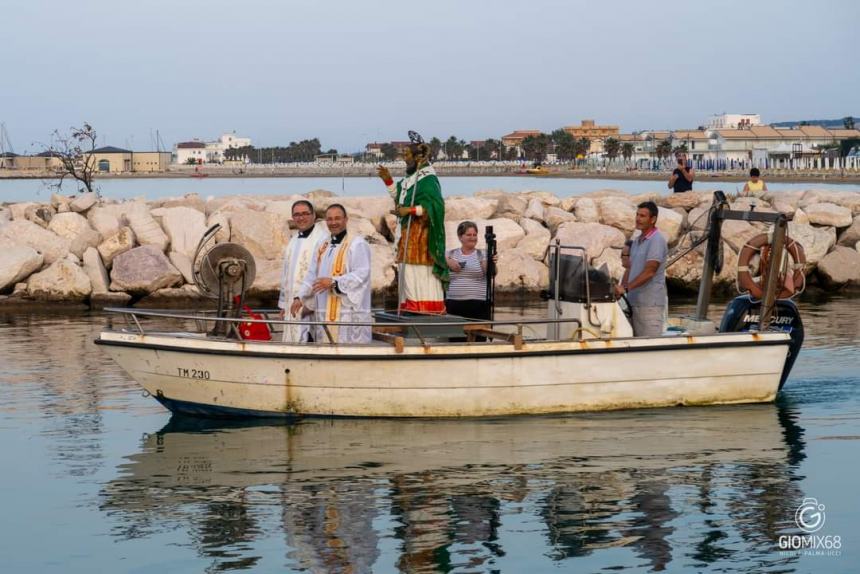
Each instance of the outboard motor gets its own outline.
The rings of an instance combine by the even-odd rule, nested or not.
[[[804,338],[804,327],[798,310],[794,302],[789,299],[777,299],[770,325],[770,330],[779,330],[789,333],[791,340],[788,353],[780,381],[779,390],[784,385],[801,348]],[[759,325],[761,301],[752,299],[748,293],[737,297],[728,305],[725,311],[719,328],[719,332],[747,332],[751,330],[757,330]]]
[[[548,300],[548,318],[553,319],[578,319],[579,325],[573,322],[548,325],[548,338],[557,340],[582,339],[610,337],[629,337],[633,335],[631,325],[616,301],[611,278],[606,268],[594,268],[587,264],[584,256],[568,254],[557,255],[559,249],[551,244],[549,289],[541,294]]]

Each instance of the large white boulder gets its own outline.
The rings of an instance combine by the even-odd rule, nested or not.
[[[484,238],[487,225],[492,225],[494,234],[496,235],[497,250],[500,252],[507,249],[513,249],[525,236],[525,232],[519,224],[512,220],[505,218],[496,218],[488,220],[473,220],[478,228],[478,249],[486,249],[486,243]],[[458,237],[456,231],[458,223],[453,221],[445,222],[446,244],[446,250],[457,248],[461,245]]]
[[[159,201],[153,202],[153,207],[171,208],[174,207],[188,207],[204,213],[206,205],[204,200],[200,197],[198,193],[189,193],[179,198],[173,197],[164,199]]]
[[[13,220],[0,228],[0,237],[11,243],[19,245],[25,245],[30,247],[43,255],[45,263],[50,264],[65,257],[69,251],[71,242],[67,239],[59,236],[52,232],[30,221],[24,220]]]
[[[74,198],[70,203],[70,207],[71,211],[80,213],[81,212],[85,212],[96,204],[98,197],[94,192],[85,192]]]
[[[129,251],[134,247],[135,241],[134,233],[130,227],[121,227],[116,233],[103,240],[96,248],[101,256],[105,266],[110,267],[114,258],[120,254]]]
[[[803,246],[809,267],[814,266],[823,258],[836,243],[836,230],[832,227],[818,227],[807,224],[800,224],[793,222],[789,222],[788,227],[788,235]]]
[[[544,211],[544,221],[552,234],[557,230],[559,226],[565,223],[577,221],[577,219],[574,214],[557,207],[547,207]]]
[[[675,210],[658,207],[659,212],[656,226],[666,237],[669,244],[674,244],[679,238],[684,221],[684,217]]]
[[[231,241],[243,245],[258,259],[277,259],[282,257],[284,248],[289,241],[289,220],[285,215],[244,209],[235,211],[230,216]]]
[[[161,249],[154,245],[144,245],[117,255],[114,260],[110,275],[111,280],[110,291],[124,291],[130,293],[151,293],[161,288],[177,286],[182,283],[182,275],[170,262]]]
[[[219,212],[213,214],[208,217],[206,225],[207,230],[217,223],[221,226],[215,235],[214,241],[217,243],[229,242],[231,236],[229,213],[227,212]]]
[[[206,203],[206,214],[210,215],[217,212],[230,212],[250,210],[257,211],[263,211],[266,207],[266,202],[251,197],[235,196],[225,196],[208,199]]]
[[[516,221],[523,229],[527,235],[531,235],[536,234],[541,236],[545,236],[548,241],[551,234],[547,228],[539,222],[528,218],[523,217]]]
[[[60,236],[71,240],[86,230],[92,230],[86,218],[78,213],[71,212],[59,213],[53,217],[51,221],[48,225],[49,230]]]
[[[0,248],[0,291],[4,290],[28,277],[42,266],[44,260],[43,256],[31,247],[24,245],[7,244]]]
[[[526,237],[520,240],[516,245],[517,250],[528,253],[536,260],[543,260],[546,250],[551,238],[551,234],[549,230],[539,223],[531,219],[526,218],[522,218],[518,221],[520,225],[526,233]]]
[[[8,209],[11,215],[11,220],[25,220],[27,219],[26,215],[29,209],[39,207],[41,204],[34,202],[22,202],[20,203],[13,203],[8,206]]]
[[[849,227],[852,223],[852,213],[850,209],[831,203],[813,203],[805,206],[805,211],[810,223],[827,226],[838,227]]]
[[[538,221],[544,221],[544,205],[539,198],[533,198],[529,200],[526,209],[522,215],[524,217]]]
[[[516,290],[522,288],[531,291],[542,289],[548,285],[548,271],[546,265],[535,260],[530,254],[517,249],[499,250],[497,267],[498,272],[495,278],[496,290]]]
[[[545,206],[560,207],[561,201],[562,200],[551,192],[536,190],[520,191],[520,195],[528,200],[537,199]]]
[[[104,239],[118,232],[121,226],[120,216],[116,215],[116,210],[108,207],[93,207],[87,213],[87,219],[91,227],[100,233]]]
[[[467,197],[465,198],[456,198],[446,199],[445,204],[445,220],[459,222],[466,220],[483,219],[488,219],[492,217],[498,206],[499,200],[494,198]]]
[[[840,233],[838,237],[838,244],[844,246],[853,247],[860,239],[860,216],[855,216],[853,219],[852,224]]]
[[[375,225],[369,220],[359,216],[352,216],[348,218],[347,225],[348,232],[353,235],[359,235],[365,238],[371,244],[388,244],[387,240],[379,233]]]
[[[751,224],[747,221],[733,220],[725,220],[722,225],[722,239],[737,253],[742,249],[743,245],[753,237],[763,232],[764,228]]]
[[[600,212],[594,199],[589,197],[582,197],[575,203],[574,210],[576,220],[585,223],[600,223]]]
[[[90,280],[93,294],[100,294],[109,292],[110,280],[106,269],[97,249],[90,247],[83,254],[83,270]]]
[[[503,218],[516,219],[524,214],[528,205],[526,199],[516,195],[505,194],[499,197],[497,205],[492,218]]]
[[[152,245],[164,252],[169,244],[169,240],[167,236],[151,214],[148,206],[141,204],[136,204],[125,212],[125,216],[129,223],[129,225],[134,232],[136,238],[139,245],[144,246]]]
[[[101,241],[101,236],[98,232],[91,228],[86,218],[75,212],[69,212],[65,213],[59,213],[53,217],[47,228],[70,241],[69,250],[78,257],[81,257],[86,249],[97,246]]]
[[[804,193],[799,206],[805,209],[813,204],[828,203],[834,204],[848,209],[853,215],[860,214],[860,193],[856,192],[823,190],[809,190]]]
[[[614,227],[623,231],[627,234],[632,233],[635,228],[635,224],[636,206],[626,198],[618,197],[607,197],[596,200],[600,216],[600,223]]]
[[[168,258],[171,263],[181,274],[185,282],[193,285],[194,281],[192,270],[192,261],[191,256],[187,255],[184,253],[173,251],[168,252]]]
[[[668,208],[682,207],[687,210],[694,208],[704,201],[710,202],[712,195],[710,192],[697,192],[689,191],[681,193],[673,193],[665,196],[661,196],[657,201],[658,205]]]
[[[82,268],[67,259],[61,259],[52,264],[45,270],[30,276],[27,282],[27,291],[29,296],[38,300],[49,301],[78,302],[86,300],[92,291],[91,281]]]
[[[384,196],[331,198],[323,202],[326,207],[334,203],[339,203],[345,207],[350,218],[355,217],[362,217],[372,222],[377,227],[386,215],[394,208],[394,200],[389,196]]]
[[[396,274],[394,247],[388,244],[371,244],[371,285],[374,292],[384,291],[390,288],[395,284]]]
[[[581,198],[576,196],[569,196],[561,200],[558,207],[566,211],[570,212],[574,212],[576,206],[578,202]]]
[[[544,258],[549,244],[549,233],[548,230],[545,237],[535,234],[527,235],[517,243],[515,249],[521,252],[526,253],[536,260],[541,262]]]
[[[249,290],[249,294],[253,296],[272,296],[280,291],[283,268],[283,259],[264,259],[259,258],[255,259],[256,269],[255,281]]]
[[[817,271],[819,277],[824,285],[830,287],[839,287],[845,285],[860,286],[860,252],[852,248],[841,246],[837,246],[818,262]]]
[[[162,225],[170,241],[170,251],[182,253],[189,257],[193,256],[198,243],[206,230],[206,224],[205,217],[202,212],[190,207],[179,206],[163,208]]]
[[[585,248],[590,259],[599,257],[605,250],[610,248],[621,249],[626,241],[624,233],[613,227],[597,223],[568,222],[559,226],[554,238],[560,241],[562,245],[573,245]],[[580,255],[580,251],[569,251],[573,254]]]

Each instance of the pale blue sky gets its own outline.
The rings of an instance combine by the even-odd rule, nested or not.
[[[0,35],[5,60],[0,68],[0,114],[17,153],[27,152],[33,142],[47,140],[51,130],[90,121],[109,145],[150,149],[151,132],[158,128],[166,145],[197,137],[211,140],[229,129],[252,138],[257,145],[272,145],[317,136],[324,146],[353,152],[372,140],[404,139],[408,129],[445,138],[452,134],[468,140],[496,137],[515,129],[549,130],[587,118],[620,125],[623,131],[695,127],[719,111],[760,113],[765,121],[859,115],[860,73],[856,60],[860,4],[854,0],[821,2],[753,0],[720,2],[548,1],[506,2],[477,0],[414,2],[215,0],[139,0],[135,3],[112,0],[0,0]]]

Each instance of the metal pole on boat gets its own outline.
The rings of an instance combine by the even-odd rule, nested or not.
[[[787,228],[787,219],[784,214],[780,214],[774,226],[771,248],[770,259],[767,270],[765,288],[760,311],[759,330],[763,331],[768,328],[772,317],[776,301],[776,296],[779,289],[779,275],[781,267]]]
[[[704,261],[697,302],[694,318],[698,321],[707,321],[707,311],[710,300],[713,282],[713,276],[715,269],[721,241],[721,228],[723,220],[722,212],[727,205],[725,194],[721,191],[715,191],[714,200],[709,214],[708,237],[704,257]]]
[[[486,299],[488,307],[488,313],[490,321],[494,319],[494,289],[496,269],[494,258],[497,251],[496,237],[492,225],[487,225],[485,231],[485,240],[487,248],[486,283]]]
[[[413,215],[409,214],[408,217],[406,232],[406,236],[403,243],[403,250],[399,257],[403,260],[399,263],[398,288],[398,297],[397,314],[401,316],[401,306],[404,300],[404,277],[406,262],[405,260],[408,253],[408,246],[410,237],[410,233]],[[417,170],[416,176],[411,189],[411,195],[410,208],[414,208],[415,202],[415,195],[417,188]]]

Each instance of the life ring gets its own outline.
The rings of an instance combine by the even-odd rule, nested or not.
[[[741,292],[748,291],[752,298],[761,299],[763,292],[761,281],[768,267],[771,245],[767,232],[752,237],[743,247],[738,256],[737,281]],[[779,276],[779,284],[781,288],[777,295],[778,299],[790,298],[801,290],[805,282],[805,271],[806,259],[804,250],[801,244],[791,238],[785,237],[785,252],[791,257],[790,274],[782,270]],[[752,258],[757,252],[760,256],[759,271],[760,277],[753,277],[749,265]]]

